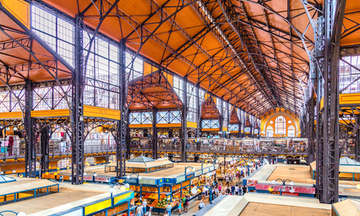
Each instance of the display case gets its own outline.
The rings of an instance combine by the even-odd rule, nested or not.
[[[255,152],[256,150],[256,143],[255,139],[251,139],[247,138],[248,139],[243,139],[241,143],[242,150],[245,152]]]
[[[259,140],[259,145],[260,151],[265,152],[273,151],[274,145],[274,140],[272,139],[267,138],[263,138]]]
[[[274,151],[279,152],[284,152],[287,148],[287,140],[285,139],[275,139],[274,142]]]

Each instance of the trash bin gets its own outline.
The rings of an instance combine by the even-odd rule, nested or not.
[[[198,196],[198,200],[202,200],[202,194],[199,194]]]

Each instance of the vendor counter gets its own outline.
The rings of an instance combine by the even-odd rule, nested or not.
[[[300,215],[305,216],[309,215],[326,216],[330,215],[331,211],[331,205],[327,204],[320,204],[318,200],[313,198],[309,198],[289,197],[279,196],[260,194],[249,193],[243,196],[228,196],[221,200],[218,204],[207,210],[208,212],[200,211],[193,216],[214,216],[212,215],[221,216],[234,216],[257,215],[278,216],[280,212],[282,216],[287,216]]]
[[[187,196],[193,199],[198,196],[201,192],[200,186],[206,183],[216,172],[217,165],[211,164],[189,163],[178,163],[172,168],[164,170],[147,173],[131,174],[127,176],[123,177],[124,183],[128,183],[130,185],[130,189],[134,191],[135,202],[140,202],[140,197],[147,200],[147,207],[153,207],[153,212],[164,212],[167,201],[175,208],[180,200],[180,198]]]
[[[114,189],[114,193],[111,195],[108,191],[110,186],[106,185],[96,184],[72,185],[67,183],[63,183],[58,193],[26,200],[15,203],[7,204],[0,207],[0,212],[4,210],[11,210],[17,212],[24,212],[28,215],[35,216],[44,216],[49,215],[53,216],[58,215],[70,215],[74,216],[95,215],[130,215],[130,212],[134,211],[130,204],[134,196],[133,192],[128,190],[122,191],[116,188]]]

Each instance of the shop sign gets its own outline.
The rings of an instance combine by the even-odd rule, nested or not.
[[[204,169],[203,173],[204,171],[204,173],[209,172],[210,168],[205,168],[207,169]]]
[[[176,179],[176,183],[179,183],[185,181],[185,176],[181,176],[177,178]]]
[[[213,171],[215,167],[213,166],[212,166],[208,169],[211,171]]]
[[[156,185],[156,179],[145,179],[143,178],[139,180],[139,184]]]
[[[112,203],[112,201],[113,200],[109,199],[107,200],[93,204],[85,207],[85,215],[88,215],[101,210],[111,207]]]
[[[248,180],[247,182],[247,186],[250,187],[256,186],[256,185],[258,181],[256,180]]]
[[[83,180],[88,181],[93,181],[93,176],[83,176]]]
[[[191,178],[195,177],[194,176],[194,172],[193,174],[188,175],[187,174],[186,179]]]
[[[95,177],[95,181],[105,182],[109,182],[109,179],[106,177]]]
[[[134,193],[132,192],[124,194],[123,194],[119,196],[114,197],[114,205],[116,205],[124,202],[133,198],[134,198]]]
[[[195,176],[198,176],[202,174],[202,172],[201,171],[197,171],[196,173],[195,171]]]
[[[297,186],[291,186],[287,185],[285,186],[281,185],[265,184],[256,184],[255,188],[256,190],[269,191],[281,191],[285,193],[302,194],[310,194],[314,195],[315,193],[315,187]]]

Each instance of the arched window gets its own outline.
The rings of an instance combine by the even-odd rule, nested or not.
[[[278,116],[275,121],[275,134],[286,134],[286,121],[284,117],[282,116]]]
[[[295,127],[292,125],[291,124],[288,128],[288,137],[295,137]]]
[[[269,137],[273,137],[273,132],[274,134],[273,127],[272,126],[268,126],[266,129],[266,136]]]

